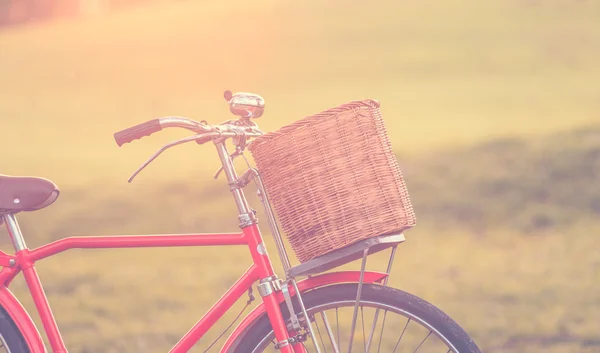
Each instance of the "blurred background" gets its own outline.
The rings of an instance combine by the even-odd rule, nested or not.
[[[0,174],[45,176],[61,187],[62,195],[53,206],[18,218],[31,248],[68,236],[81,235],[237,231],[236,210],[224,180],[211,179],[219,160],[212,146],[183,145],[167,152],[128,185],[127,177],[161,145],[187,132],[166,131],[118,148],[112,133],[162,115],[182,115],[216,124],[232,117],[222,96],[224,90],[256,92],[266,98],[266,112],[257,122],[264,131],[271,131],[311,114],[356,99],[378,99],[414,204],[419,225],[406,233],[407,242],[399,247],[390,284],[432,302],[460,323],[485,352],[600,352],[600,2],[567,0],[322,2],[158,0],[0,0]],[[203,248],[196,249],[74,250],[40,262],[37,267],[70,352],[168,351],[251,263],[245,249]],[[202,352],[238,313],[239,304],[194,349]],[[35,312],[22,278],[10,286],[30,311]],[[384,270],[384,257],[368,262],[373,270]],[[265,234],[274,262],[279,263],[269,233]],[[1,241],[5,252],[12,249],[3,229]],[[251,187],[247,192],[262,216]]]

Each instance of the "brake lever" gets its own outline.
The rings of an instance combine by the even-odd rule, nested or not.
[[[177,145],[197,140],[207,133],[202,133],[177,140],[169,143],[165,145],[156,152],[144,163],[132,174],[128,180],[130,184],[134,178],[146,167],[153,161],[161,154],[166,150]]]

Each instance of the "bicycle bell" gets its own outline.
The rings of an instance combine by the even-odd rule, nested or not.
[[[264,99],[260,95],[246,92],[238,92],[234,94],[228,90],[223,94],[230,107],[231,113],[245,119],[258,118],[264,113]]]

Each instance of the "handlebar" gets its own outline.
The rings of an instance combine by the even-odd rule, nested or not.
[[[155,119],[142,123],[115,133],[114,136],[116,142],[119,147],[126,143],[132,142],[133,140],[140,139],[145,136],[149,136],[165,128],[174,127],[184,128],[199,133],[208,132],[212,131],[211,127],[206,125],[184,117],[169,116]]]
[[[241,144],[244,149],[247,138],[257,137],[263,134],[254,123],[249,120],[228,121],[222,124],[213,126],[182,117],[169,116],[155,119],[134,126],[118,132],[114,134],[115,141],[120,146],[162,130],[163,128],[174,127],[184,128],[192,131],[196,133],[195,135],[186,137],[167,144],[160,149],[135,171],[128,181],[131,182],[136,175],[160,155],[165,150],[177,145],[193,141],[200,144],[217,139],[243,137],[243,142],[236,142],[236,144]]]

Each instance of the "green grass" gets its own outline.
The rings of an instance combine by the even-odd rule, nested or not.
[[[510,138],[482,143],[472,147],[439,152],[414,162],[400,157],[414,201],[417,213],[423,215],[419,220],[445,226],[464,225],[477,232],[504,227],[522,232],[567,227],[582,221],[597,221],[600,217],[600,190],[597,186],[600,175],[600,125],[591,125],[584,128],[558,133],[547,137],[534,139]]]
[[[108,16],[0,31],[0,132],[2,173],[39,175],[52,179],[64,190],[55,206],[19,216],[30,247],[71,235],[236,231],[235,210],[223,180],[210,180],[218,159],[210,147],[182,146],[165,154],[128,186],[125,178],[159,145],[186,132],[165,132],[119,149],[111,138],[115,131],[160,115],[185,115],[218,123],[230,117],[220,95],[224,89],[259,92],[267,99],[267,112],[258,122],[266,132],[345,101],[370,97],[380,100],[393,145],[397,150],[417,212],[419,226],[407,233],[408,241],[400,247],[391,284],[434,302],[469,331],[486,353],[598,351],[600,267],[597,218],[598,134],[600,31],[596,16],[600,8],[596,2],[554,1],[377,2],[368,6],[307,1],[301,3],[195,2],[158,3]],[[246,268],[250,260],[242,248],[221,253],[211,249],[73,251],[41,262],[37,265],[70,352],[167,351]],[[29,310],[34,310],[21,279],[12,287]],[[237,312],[239,304],[197,348],[205,347]],[[385,260],[380,256],[369,262],[373,269],[382,270]],[[276,259],[273,243],[267,245]]]

